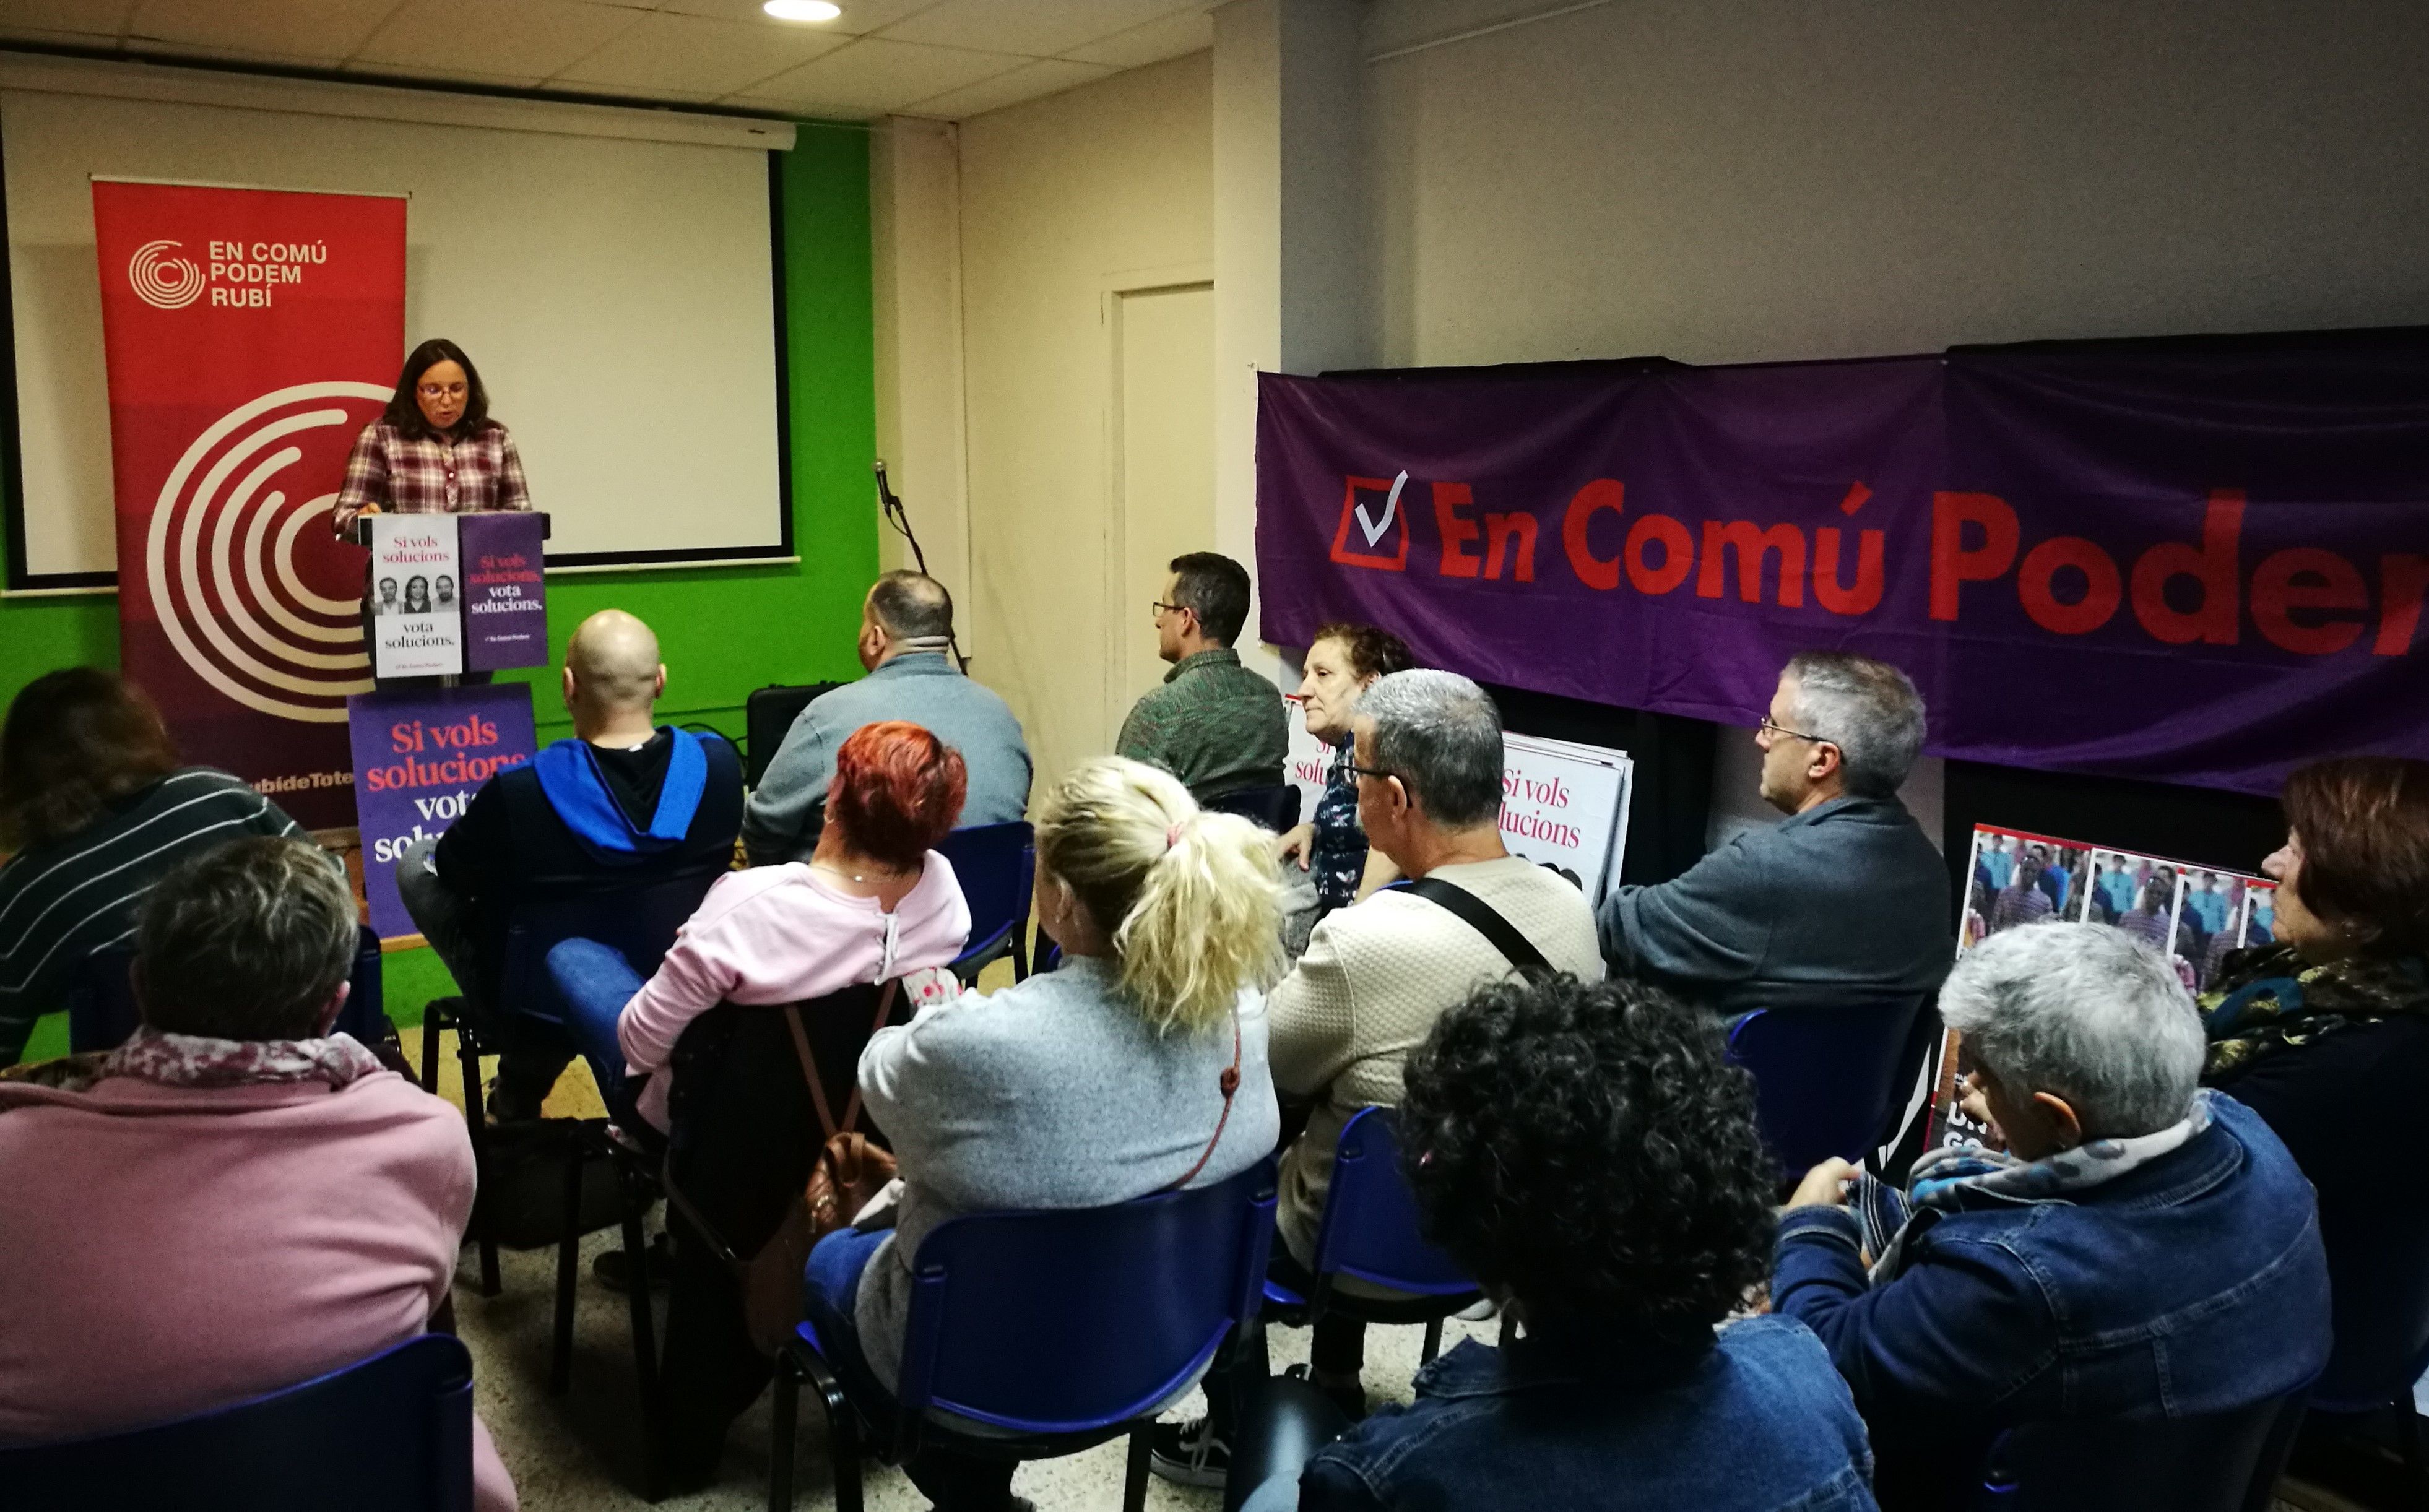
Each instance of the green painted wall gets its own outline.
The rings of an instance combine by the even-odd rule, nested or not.
[[[660,717],[672,722],[705,722],[738,736],[748,693],[763,685],[855,677],[860,669],[853,650],[862,596],[878,570],[877,516],[868,468],[875,452],[874,363],[868,136],[862,127],[808,123],[782,161],[791,467],[797,566],[601,573],[554,577],[549,582],[551,645],[559,661],[570,632],[589,614],[612,606],[636,614],[658,633],[669,678]],[[0,703],[45,671],[74,664],[115,666],[119,654],[115,600],[104,595],[58,599],[0,599]],[[421,1003],[443,989],[444,978],[423,951],[390,955],[386,981],[392,1013],[403,1026],[419,1021]],[[541,742],[570,732],[553,670],[506,675],[532,682]],[[27,1053],[64,1051],[64,1024],[44,1021]]]

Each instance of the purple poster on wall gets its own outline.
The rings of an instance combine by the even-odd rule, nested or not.
[[[1800,649],[1847,649],[1892,662],[1912,675],[1929,704],[1928,749],[1957,759],[2271,793],[2300,761],[2341,751],[2429,756],[2429,331],[1999,350],[1864,361],[1701,369],[1654,362],[1330,378],[1261,376],[1257,454],[1261,634],[1299,646],[1327,619],[1364,620],[1397,632],[1424,662],[1506,685],[1747,726],[1766,709],[1780,665]]]
[[[476,671],[546,666],[550,659],[543,578],[543,518],[529,512],[496,512],[460,516],[460,553],[464,574],[463,613],[466,668]]]
[[[394,879],[396,859],[415,841],[442,833],[492,775],[531,762],[537,747],[529,690],[519,683],[353,696],[348,706],[363,868],[372,925],[384,939],[420,932],[399,900]]]

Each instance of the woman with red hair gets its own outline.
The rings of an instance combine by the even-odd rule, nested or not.
[[[809,861],[752,868],[719,878],[647,983],[614,949],[585,939],[565,942],[551,951],[548,969],[610,1108],[621,1108],[626,1078],[646,1077],[633,1103],[640,1118],[662,1133],[668,1126],[668,1063],[686,1027],[719,1003],[774,1006],[819,997],[851,985],[906,978],[912,1002],[953,991],[947,967],[961,952],[969,930],[969,913],[950,863],[932,848],[956,824],[967,784],[963,758],[925,728],[901,720],[864,725],[840,747],[820,839]]]

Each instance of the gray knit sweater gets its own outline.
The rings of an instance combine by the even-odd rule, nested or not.
[[[897,1381],[910,1291],[912,1260],[922,1239],[940,1223],[970,1211],[1099,1208],[1152,1193],[1178,1180],[1203,1154],[1223,1114],[1218,1077],[1231,1062],[1234,1041],[1227,1024],[1199,1034],[1157,1035],[1119,996],[1112,961],[1073,956],[1057,970],[983,997],[972,994],[927,1008],[908,1025],[882,1029],[867,1045],[858,1067],[867,1110],[892,1142],[904,1184],[894,1235],[870,1259],[859,1285],[854,1316],[866,1357],[889,1389]],[[1190,1186],[1220,1182],[1271,1153],[1279,1136],[1279,1113],[1266,1057],[1267,1025],[1261,995],[1244,988],[1239,1000],[1240,1082],[1220,1142]]]

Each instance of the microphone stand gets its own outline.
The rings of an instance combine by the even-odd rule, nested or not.
[[[930,576],[924,558],[924,553],[911,526],[904,504],[890,489],[885,464],[883,459],[877,459],[872,467],[884,518],[910,545],[917,570],[924,576]],[[956,636],[949,631],[949,647],[955,662],[964,674],[967,675],[967,658],[960,649]]]

